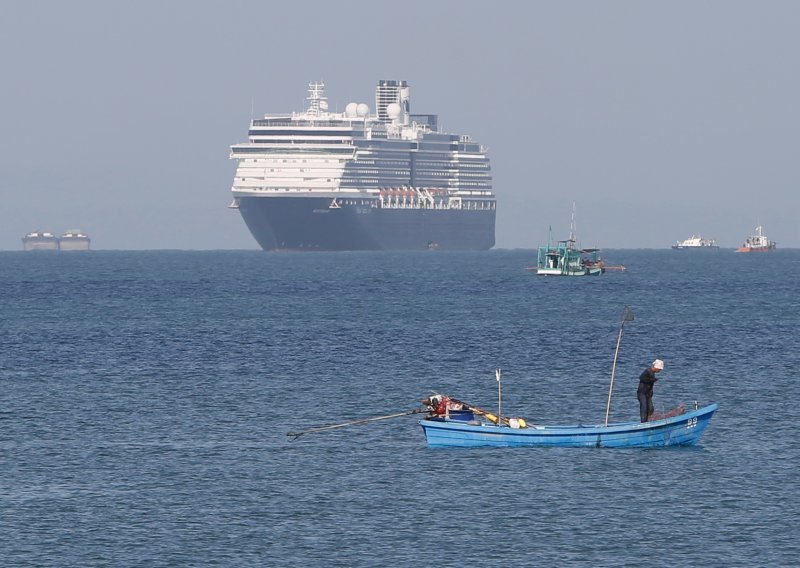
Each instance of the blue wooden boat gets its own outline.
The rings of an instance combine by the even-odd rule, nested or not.
[[[460,415],[452,418],[444,416],[430,417],[419,421],[430,447],[474,447],[483,446],[506,447],[528,446],[533,447],[582,447],[641,448],[675,446],[692,446],[697,444],[718,407],[715,402],[706,406],[664,418],[643,423],[637,422],[628,422],[594,425],[532,425],[523,423],[526,427],[519,427],[520,421],[502,420],[500,425],[490,420],[476,420],[464,421]]]
[[[633,312],[626,305],[622,315],[612,369],[604,424],[546,425],[533,425],[522,419],[505,417],[501,411],[501,369],[496,369],[495,376],[498,387],[498,409],[496,414],[439,393],[422,401],[431,414],[420,422],[430,447],[466,447],[485,446],[508,447],[522,446],[543,447],[594,447],[639,448],[696,445],[719,406],[715,403],[699,408],[695,401],[693,410],[687,412],[682,405],[667,414],[654,416],[646,422],[632,422],[608,423],[618,354],[625,324],[634,320]]]

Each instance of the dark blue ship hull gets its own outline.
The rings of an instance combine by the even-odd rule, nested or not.
[[[289,197],[239,197],[239,210],[250,231],[264,250],[310,250],[315,251],[380,250],[422,250],[434,248],[441,250],[488,250],[494,246],[495,210],[377,208],[377,200],[363,199],[343,200],[341,205],[331,208],[331,198]]]

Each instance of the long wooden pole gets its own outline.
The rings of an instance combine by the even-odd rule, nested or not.
[[[607,426],[609,418],[611,400],[615,375],[616,367],[623,329],[626,321],[633,321],[633,312],[626,306],[624,310],[617,341],[613,363],[612,367],[612,371],[610,384],[604,425]]]
[[[497,425],[501,425],[502,418],[501,407],[501,371],[498,367],[496,370],[496,378],[498,385],[498,420]]]
[[[420,413],[424,411],[423,409],[416,409],[400,413],[399,413],[356,420],[338,424],[324,426],[305,430],[298,432],[288,432],[287,435],[293,438],[293,440],[305,434],[318,432],[352,425],[361,424],[375,421],[388,419]]]

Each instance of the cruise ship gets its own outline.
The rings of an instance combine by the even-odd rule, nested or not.
[[[377,85],[373,110],[364,102],[349,102],[342,112],[330,112],[322,81],[309,83],[306,111],[271,115],[251,120],[247,142],[231,145],[230,157],[238,162],[232,189],[232,208],[238,209],[254,238],[264,250],[487,250],[494,246],[496,201],[493,193],[490,163],[485,148],[467,135],[443,133],[439,128],[437,114],[413,114],[410,109],[410,88],[406,81],[382,80]]]

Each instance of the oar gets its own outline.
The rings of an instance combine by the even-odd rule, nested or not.
[[[409,411],[387,415],[355,420],[343,423],[318,427],[298,432],[288,432],[287,436],[292,437],[292,441],[305,434],[318,432],[342,427],[359,424],[405,416],[424,412],[424,409],[415,409]]]

